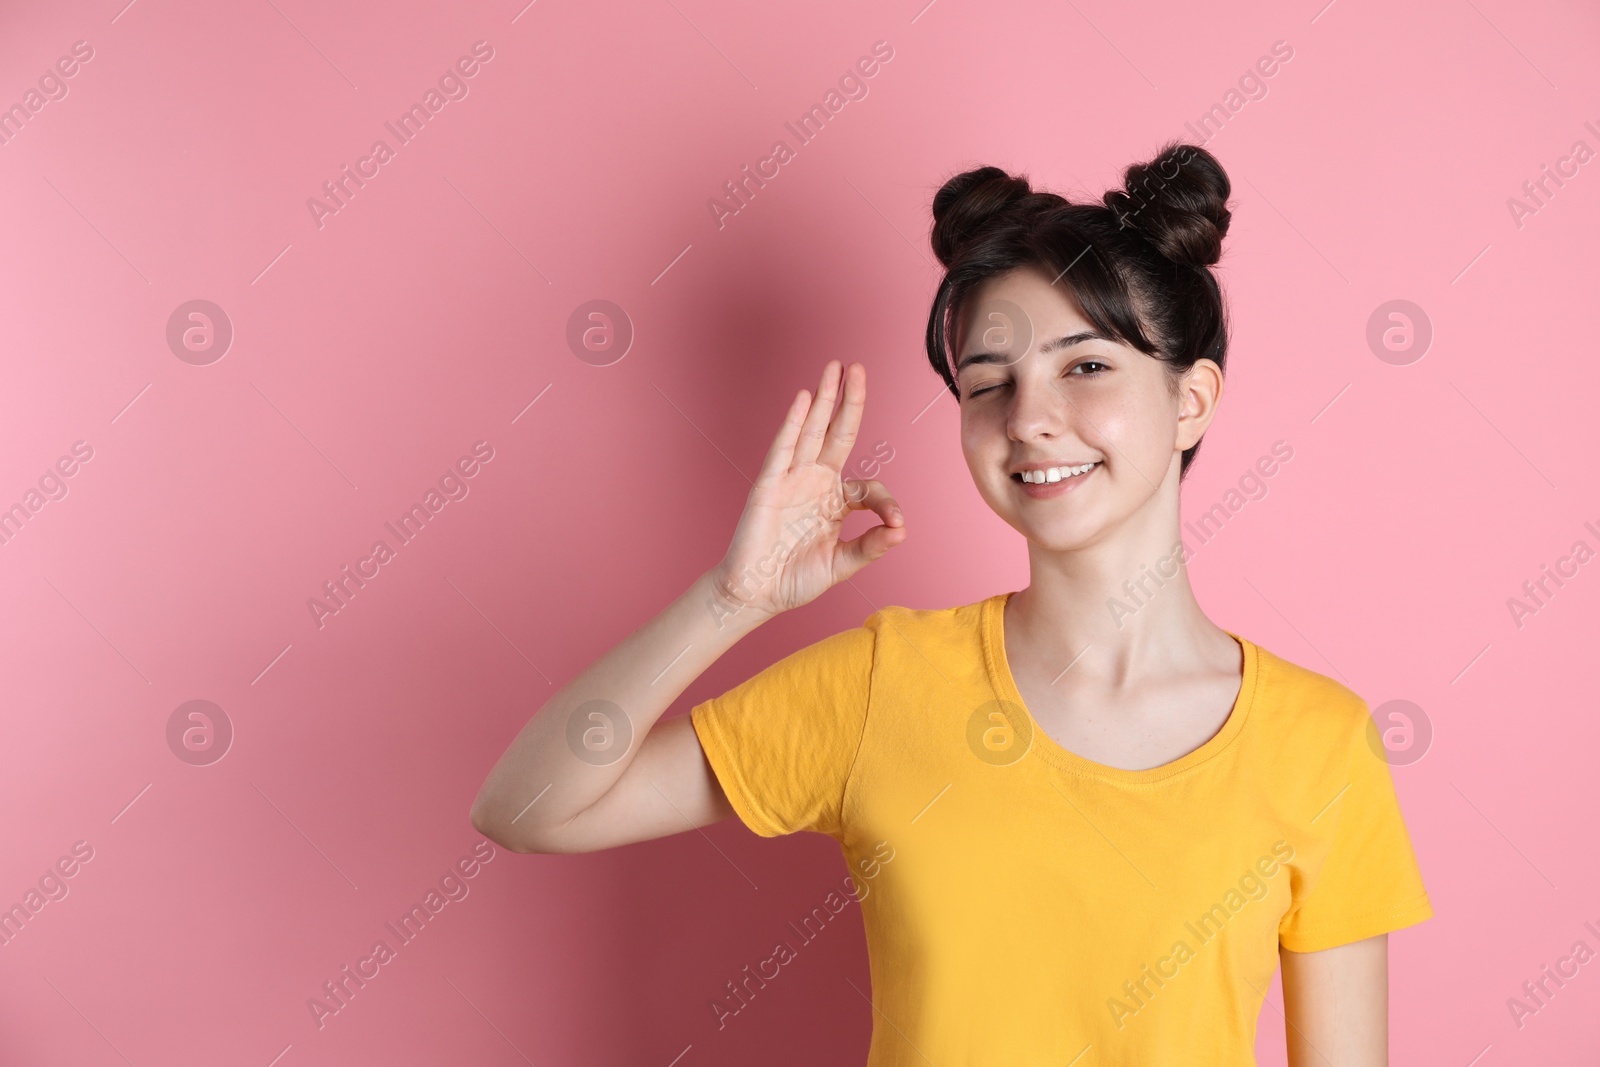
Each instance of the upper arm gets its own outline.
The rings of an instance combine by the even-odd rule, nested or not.
[[[1281,948],[1282,979],[1289,1067],[1387,1067],[1387,934],[1303,954]]]
[[[1296,831],[1292,901],[1278,928],[1280,945],[1307,954],[1384,934],[1425,920],[1433,914],[1382,743],[1365,703],[1352,695],[1347,700],[1349,714],[1338,732],[1324,741],[1328,756],[1339,756],[1340,768],[1330,758],[1315,776],[1316,786],[1302,801],[1304,813],[1311,818]]]
[[[655,723],[616,783],[599,799],[565,825],[543,831],[536,851],[557,853],[588,852],[661,837],[704,826],[730,817],[735,813],[706,760],[688,714]]]
[[[805,829],[834,834],[840,828],[844,790],[864,733],[874,659],[875,629],[865,625],[827,637],[792,653],[732,689],[695,706],[689,714],[655,723],[614,785],[593,804],[562,825],[540,829],[535,850],[545,852],[592,851],[681,832],[737,815],[752,831],[769,837]]]

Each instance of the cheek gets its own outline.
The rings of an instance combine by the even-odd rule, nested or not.
[[[1003,456],[1009,451],[1003,418],[998,413],[999,409],[992,406],[963,406],[960,413],[960,435],[963,454],[975,474],[993,463],[997,454]]]
[[[1087,431],[1115,445],[1117,450],[1129,456],[1156,457],[1170,451],[1176,435],[1176,414],[1174,403],[1163,394],[1159,395],[1145,391],[1109,392],[1082,398],[1079,403]]]
[[[961,426],[961,447],[964,459],[975,481],[979,480],[983,465],[984,452],[981,441],[981,436],[964,416]]]
[[[971,407],[961,407],[959,414],[960,440],[963,453],[969,463],[982,451],[985,434],[978,419],[974,418]]]
[[[978,488],[980,496],[993,505],[997,484],[1003,476],[995,472],[1008,460],[1009,446],[1004,425],[993,412],[985,412],[964,406],[961,412],[960,435],[963,456],[974,484]]]

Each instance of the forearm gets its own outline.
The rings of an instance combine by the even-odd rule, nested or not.
[[[724,557],[654,619],[635,631],[549,699],[522,729],[490,773],[471,809],[476,829],[513,851],[572,852],[604,848],[709,824],[735,814],[687,719],[657,725],[661,716],[686,687],[735,643],[768,619],[803,605],[887,552],[906,537],[905,522],[894,499],[878,481],[842,482],[841,473],[858,430],[865,397],[865,368],[828,362],[816,398],[800,390],[771,444]],[[884,521],[849,542],[838,539],[843,517],[850,510],[872,510]],[[835,413],[841,381],[845,394]]]
[[[509,848],[534,839],[541,831],[565,825],[600,799],[622,777],[649,731],[688,685],[733,645],[771,616],[752,607],[740,605],[731,592],[719,588],[715,570],[705,573],[663,611],[607,652],[551,697],[525,725],[486,778],[471,812],[475,828]]]

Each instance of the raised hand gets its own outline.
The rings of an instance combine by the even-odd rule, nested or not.
[[[855,441],[865,402],[865,367],[856,362],[846,370],[837,359],[826,364],[816,397],[802,389],[791,404],[754,484],[725,557],[712,572],[722,603],[715,607],[728,614],[750,611],[766,617],[803,605],[889,551],[907,536],[899,506],[879,480],[844,479],[841,473]],[[839,535],[846,514],[855,510],[872,510],[883,521],[853,540],[840,542]],[[834,412],[842,378],[844,398]]]

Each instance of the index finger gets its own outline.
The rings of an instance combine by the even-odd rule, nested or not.
[[[757,479],[758,483],[767,481],[770,477],[785,471],[788,467],[805,418],[811,404],[811,396],[807,390],[800,390],[791,402],[784,421],[770,446]]]

